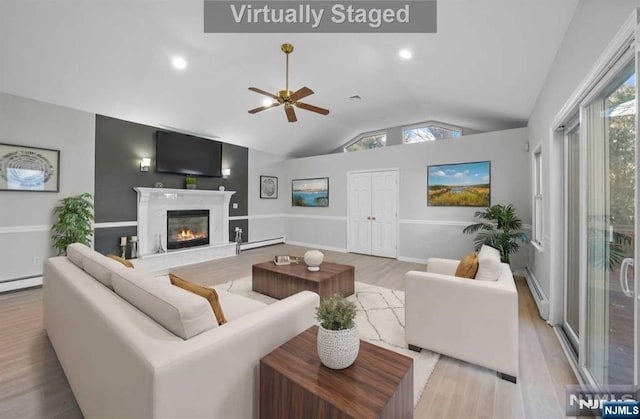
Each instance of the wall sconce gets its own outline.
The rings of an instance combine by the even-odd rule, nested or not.
[[[148,172],[150,168],[151,163],[151,159],[149,158],[142,158],[140,162],[140,171],[143,172]]]
[[[227,179],[230,175],[231,173],[231,169],[227,168],[223,168],[221,172],[222,174],[223,179]]]

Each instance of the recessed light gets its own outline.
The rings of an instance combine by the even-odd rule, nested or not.
[[[406,60],[408,60],[412,58],[412,53],[410,50],[406,49],[403,49],[399,51],[398,55],[402,58]]]
[[[186,68],[187,67],[187,63],[185,59],[181,57],[177,56],[172,59],[172,65],[177,69],[181,70]]]
[[[273,100],[264,98],[262,102],[263,106],[269,106],[273,104],[274,103]]]

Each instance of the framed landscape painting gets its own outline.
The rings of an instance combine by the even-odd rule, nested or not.
[[[455,206],[490,207],[491,185],[491,161],[482,162],[476,162],[428,166],[428,206]]]
[[[59,150],[55,150],[17,145],[3,144],[0,143],[0,190],[9,191],[24,191],[59,192],[59,164],[60,154]]]
[[[273,176],[260,176],[260,199],[278,199],[278,178]]]
[[[296,179],[292,180],[292,206],[309,207],[329,207],[329,178],[314,178],[312,179]]]

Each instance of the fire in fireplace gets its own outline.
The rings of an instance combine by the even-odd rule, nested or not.
[[[167,211],[167,249],[177,249],[187,247],[205,245],[209,244],[209,210],[181,210],[177,211]]]

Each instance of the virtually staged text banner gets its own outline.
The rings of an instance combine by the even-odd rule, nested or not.
[[[407,1],[396,0],[382,1],[357,0],[348,2],[328,0],[303,2],[283,0],[275,1],[230,1],[204,0],[204,33],[435,33],[437,29],[437,0]]]

